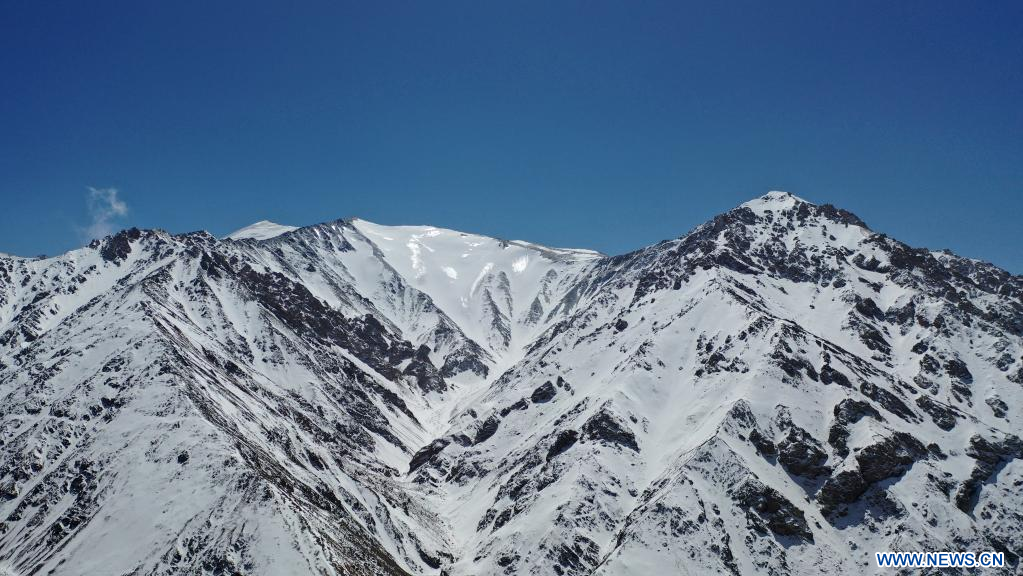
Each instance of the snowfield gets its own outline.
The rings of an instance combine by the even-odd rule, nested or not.
[[[876,573],[875,551],[1004,551],[1009,567],[984,573],[1019,573],[1023,545],[1023,279],[980,261],[908,246],[872,230],[848,211],[774,191],[712,219],[684,236],[620,256],[508,241],[427,226],[385,226],[355,219],[298,228],[262,221],[219,239],[203,232],[175,236],[159,230],[126,230],[55,258],[34,260],[0,255],[0,570],[22,575],[145,575],[538,574],[575,575]]]

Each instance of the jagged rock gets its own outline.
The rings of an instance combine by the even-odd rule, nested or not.
[[[813,534],[806,521],[803,511],[789,501],[776,490],[754,479],[749,479],[735,490],[733,497],[740,506],[749,512],[756,514],[774,534],[781,536],[793,536],[813,543]]]
[[[127,258],[132,251],[131,242],[141,238],[142,232],[136,228],[133,228],[119,232],[103,242],[100,253],[105,261],[116,263]]]
[[[436,440],[419,450],[412,458],[409,465],[409,472],[413,472],[428,462],[442,451],[450,444],[450,440],[441,438]]]
[[[600,547],[590,539],[582,535],[576,535],[570,544],[562,544],[551,551],[549,558],[553,572],[559,576],[573,576],[591,573],[594,567],[596,567],[600,559]]]
[[[490,416],[480,427],[473,442],[475,444],[480,444],[491,438],[497,431],[500,421],[496,416]]]
[[[884,320],[885,315],[871,298],[866,298],[859,301],[855,306],[856,310],[866,317],[869,318],[879,320]]]
[[[788,430],[786,436],[778,445],[778,460],[789,473],[808,478],[814,478],[831,473],[830,469],[824,464],[827,459],[827,453],[821,448],[820,443],[802,428],[792,425]]]
[[[929,415],[931,416],[933,422],[940,428],[947,431],[951,430],[955,427],[957,419],[960,415],[956,410],[946,405],[941,404],[930,397],[925,395],[921,395],[916,400],[916,404]]]
[[[413,377],[418,387],[422,390],[428,392],[441,392],[447,389],[446,383],[440,373],[430,360],[429,355],[430,351],[429,347],[422,345],[417,350],[414,356],[403,372],[404,375]]]
[[[903,474],[914,462],[927,456],[927,449],[918,439],[904,432],[896,432],[891,436],[879,442],[866,447],[859,451],[855,457],[862,475],[867,483],[874,483],[884,479]]]
[[[795,358],[787,356],[780,351],[776,351],[772,356],[775,360],[778,366],[790,377],[797,377],[802,373],[812,380],[817,381],[819,378],[817,371],[810,362],[803,358]]]
[[[525,410],[529,408],[529,403],[524,397],[512,404],[501,409],[499,413],[502,418],[508,416],[512,411],[519,410]]]
[[[863,382],[860,386],[860,391],[867,397],[876,402],[884,409],[888,412],[908,422],[917,422],[919,418],[899,397],[886,389],[869,382]]]
[[[547,452],[546,459],[548,462],[559,455],[563,453],[573,446],[579,440],[579,435],[577,431],[573,430],[567,430],[559,433],[555,440]]]
[[[549,381],[548,381],[543,384],[534,390],[530,397],[531,401],[535,404],[544,403],[551,401],[557,393],[555,386]]]
[[[846,375],[835,369],[831,365],[825,364],[822,368],[820,374],[821,383],[828,384],[834,383],[847,388],[851,387],[851,383],[849,379]]]
[[[749,439],[759,453],[766,455],[773,455],[777,454],[777,448],[772,440],[763,435],[758,429],[753,429],[749,435]]]
[[[845,470],[829,478],[822,487],[817,497],[818,502],[824,515],[829,516],[843,504],[850,504],[857,501],[870,487],[859,470]]]
[[[618,445],[636,452],[640,451],[634,434],[624,421],[607,411],[602,410],[589,418],[582,427],[583,439],[611,445]]]
[[[979,435],[974,435],[970,440],[970,444],[965,453],[975,460],[975,465],[969,478],[963,482],[955,496],[956,506],[965,513],[972,514],[976,506],[980,491],[982,486],[989,481],[1002,464],[1014,459],[1023,458],[1023,442],[1018,437],[1010,435],[1000,440],[990,440]]]
[[[1008,405],[997,396],[986,398],[985,402],[991,409],[996,418],[1005,418],[1008,411]]]
[[[946,372],[950,377],[963,384],[971,384],[973,381],[973,376],[964,362],[957,358],[953,358],[946,361],[944,367]]]
[[[928,354],[924,354],[920,359],[919,364],[922,371],[931,374],[938,374],[941,367],[939,362],[934,358]]]
[[[844,470],[829,478],[820,489],[817,500],[825,517],[831,516],[844,505],[855,503],[875,485],[890,478],[901,476],[918,460],[927,457],[928,451],[917,439],[903,432],[897,432],[892,435],[876,443],[861,449],[855,456],[857,469]],[[883,503],[887,503],[887,497],[883,497]]]
[[[869,403],[846,398],[833,408],[835,419],[829,432],[828,442],[835,448],[837,454],[843,457],[848,456],[847,440],[850,433],[848,427],[865,417],[871,417],[879,421],[884,420],[878,411]]]

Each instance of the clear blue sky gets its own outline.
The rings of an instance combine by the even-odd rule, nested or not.
[[[776,189],[851,209],[878,230],[917,245],[949,249],[1023,272],[1023,1],[602,2],[146,2],[6,0],[0,16],[0,251],[24,255],[54,254],[84,243],[89,230],[132,226],[222,234],[262,218],[299,226],[352,215],[387,224],[431,224],[498,236],[619,253],[673,236],[751,197]],[[90,188],[117,188],[127,210],[89,216]]]

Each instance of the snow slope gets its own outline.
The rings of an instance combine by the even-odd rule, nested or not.
[[[519,241],[506,241],[426,226],[387,227],[356,219],[352,225],[378,248],[382,259],[417,289],[427,294],[443,312],[465,331],[468,336],[498,357],[522,348],[545,326],[545,320],[554,305],[560,302],[580,271],[601,257],[598,253],[580,250],[551,249]]]
[[[871,230],[852,213],[775,191],[714,218],[682,237],[620,256],[551,248],[425,226],[387,226],[345,219],[298,229],[260,222],[228,237],[129,230],[53,259],[0,258],[0,558],[19,574],[443,574],[858,573],[874,570],[874,550],[1001,550],[1016,571],[1023,548],[1023,280],[985,263],[907,246]]]
[[[225,237],[226,239],[241,240],[245,239],[260,240],[266,240],[297,229],[297,227],[274,223],[266,220],[262,220],[231,233]]]

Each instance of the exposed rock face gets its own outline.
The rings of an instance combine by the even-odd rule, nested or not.
[[[859,470],[845,470],[836,474],[825,482],[818,496],[818,501],[824,514],[828,517],[837,510],[841,505],[854,503],[860,499],[869,487],[867,482]]]
[[[564,453],[578,441],[579,435],[577,431],[573,430],[567,430],[559,433],[547,452],[546,459],[548,462],[554,458]]]
[[[583,437],[590,441],[602,442],[606,445],[617,445],[636,452],[640,451],[634,434],[625,422],[610,412],[603,409],[588,419],[582,427]]]
[[[858,422],[865,417],[870,417],[879,421],[884,420],[880,413],[870,404],[864,401],[860,401],[847,398],[836,405],[833,411],[835,419],[829,432],[828,441],[839,456],[844,457],[849,454],[847,443],[850,433],[849,427]]]
[[[811,436],[807,431],[794,425],[790,425],[786,436],[778,445],[778,460],[789,473],[808,478],[816,478],[829,473],[831,469],[824,465],[828,457],[818,441]]]
[[[869,445],[858,452],[855,457],[864,480],[869,484],[874,483],[903,474],[913,463],[927,455],[927,450],[921,442],[909,434],[901,432],[897,432],[891,436],[879,442]]]
[[[733,496],[740,506],[748,510],[755,515],[754,525],[764,524],[770,531],[779,536],[793,536],[812,543],[813,535],[806,522],[804,513],[797,507],[775,490],[755,480],[749,480],[740,486],[735,492]]]
[[[901,476],[917,461],[929,455],[926,447],[918,440],[907,433],[897,432],[891,436],[861,449],[855,456],[857,468],[853,470],[845,470],[828,479],[821,489],[818,499],[825,516],[830,516],[843,505],[855,503],[871,488],[883,481]]]
[[[530,397],[531,401],[536,404],[548,402],[553,399],[557,391],[553,384],[549,381],[534,390]]]
[[[989,482],[999,469],[1013,460],[1023,458],[1023,442],[1018,437],[1011,435],[999,440],[990,440],[976,434],[970,440],[970,446],[965,453],[976,461],[969,478],[963,482],[955,497],[956,505],[965,512],[972,513],[976,507],[979,493],[983,485]]]
[[[492,437],[497,431],[499,427],[500,421],[496,416],[491,416],[485,421],[484,421],[476,435],[474,440],[474,444],[480,444]]]
[[[101,246],[100,253],[103,259],[109,262],[116,263],[126,259],[131,252],[131,241],[140,239],[142,232],[136,228],[130,228],[132,229],[122,231],[113,236],[106,239]]]
[[[978,261],[911,247],[871,230],[850,212],[774,192],[714,218],[681,237],[613,258],[426,227],[388,227],[351,219],[297,229],[264,223],[232,239],[132,229],[54,259],[0,258],[0,565],[19,574],[388,575],[553,574],[599,576],[680,572],[742,574],[862,573],[874,550],[1001,550],[1016,571],[1023,551],[1023,279]]]
[[[922,395],[917,398],[916,403],[920,408],[930,416],[935,425],[942,429],[947,431],[952,430],[955,426],[958,418],[962,417],[961,413],[955,409],[936,401],[928,395]]]
[[[425,392],[443,392],[447,387],[446,383],[438,370],[432,363],[430,357],[430,351],[429,347],[425,345],[421,345],[403,372],[404,375],[412,377],[419,388]]]

